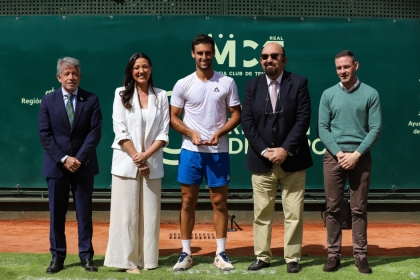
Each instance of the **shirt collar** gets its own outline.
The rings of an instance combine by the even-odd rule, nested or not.
[[[284,71],[282,71],[281,75],[276,79],[277,83],[279,84],[277,85],[280,85]],[[268,86],[270,86],[270,85],[273,80],[271,79],[266,75],[266,78]]]
[[[356,82],[350,89],[346,89],[342,83],[342,82],[339,83],[341,88],[347,92],[352,92],[355,88],[359,86],[360,82],[358,78],[357,78]]]
[[[62,86],[62,90],[63,96],[65,96],[69,94]],[[76,88],[76,89],[72,94],[73,96],[77,96],[78,92],[78,88]]]

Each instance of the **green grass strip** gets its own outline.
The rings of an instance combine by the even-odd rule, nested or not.
[[[230,257],[231,262],[235,265],[235,270],[228,272],[221,271],[212,265],[213,257],[193,256],[195,266],[184,272],[175,272],[171,270],[177,260],[178,254],[159,258],[159,269],[147,271],[142,271],[140,275],[131,275],[113,268],[103,267],[104,255],[95,256],[95,263],[99,268],[99,272],[95,273],[86,272],[81,266],[77,255],[68,255],[65,264],[65,269],[56,274],[47,274],[45,271],[50,261],[50,254],[0,253],[0,279],[8,280],[13,279],[36,280],[60,280],[104,279],[108,280],[127,279],[160,279],[164,280],[179,279],[227,279],[231,280],[254,279],[268,280],[273,279],[343,279],[347,280],[354,279],[420,279],[420,257],[369,257],[369,261],[374,273],[370,275],[361,275],[354,266],[354,259],[349,257],[342,258],[340,271],[332,273],[326,273],[321,270],[327,258],[323,257],[304,257],[300,263],[302,270],[297,274],[288,274],[283,260],[277,257],[271,263],[271,267],[255,272],[248,271],[247,268],[255,257]]]

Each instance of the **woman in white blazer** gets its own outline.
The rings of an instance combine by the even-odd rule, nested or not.
[[[161,186],[161,179],[164,175],[162,148],[168,144],[169,116],[168,103],[166,91],[154,87],[152,76],[152,63],[148,56],[143,53],[136,53],[130,58],[125,70],[124,87],[116,88],[113,107],[113,127],[115,138],[112,146],[113,150],[112,169],[111,203],[109,237],[104,264],[106,266],[125,269],[127,273],[140,273],[139,268],[146,269],[158,268],[158,251],[160,220]]]

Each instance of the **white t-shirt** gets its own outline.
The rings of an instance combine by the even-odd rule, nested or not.
[[[198,78],[195,72],[180,80],[175,85],[171,97],[171,105],[180,108],[184,109],[183,121],[186,126],[200,133],[202,140],[207,140],[211,135],[222,127],[227,121],[227,112],[230,107],[240,105],[240,101],[237,88],[233,79],[215,71],[213,77],[207,81],[203,81]],[[191,139],[183,134],[183,139],[182,148],[192,151],[211,153],[229,152],[228,136],[225,135],[220,138],[218,146],[197,146],[192,143]]]

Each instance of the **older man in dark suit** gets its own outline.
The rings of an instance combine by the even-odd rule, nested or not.
[[[277,189],[280,184],[284,217],[284,257],[287,264],[287,272],[296,273],[300,271],[299,263],[301,254],[303,227],[303,210],[306,174],[306,169],[313,165],[306,133],[310,124],[311,107],[307,79],[284,70],[287,58],[283,47],[276,43],[268,43],[263,49],[260,57],[260,61],[265,73],[249,81],[246,86],[242,110],[242,128],[249,143],[246,166],[252,173],[252,180],[254,196],[254,249],[257,259],[249,266],[248,270],[258,270],[270,266],[272,255],[270,248],[271,242],[271,235]]]
[[[98,270],[93,261],[94,250],[92,244],[92,197],[94,177],[99,171],[96,150],[101,137],[102,116],[97,96],[78,87],[81,77],[80,62],[76,59],[68,57],[58,60],[57,69],[57,78],[63,87],[43,97],[39,113],[39,127],[40,139],[44,149],[44,158],[42,173],[46,178],[48,187],[50,215],[50,249],[52,256],[52,261],[47,269],[47,273],[56,273],[63,269],[64,261],[66,257],[65,221],[69,199],[69,192],[71,188],[78,223],[79,247],[79,256],[83,267],[90,272],[94,272]]]

